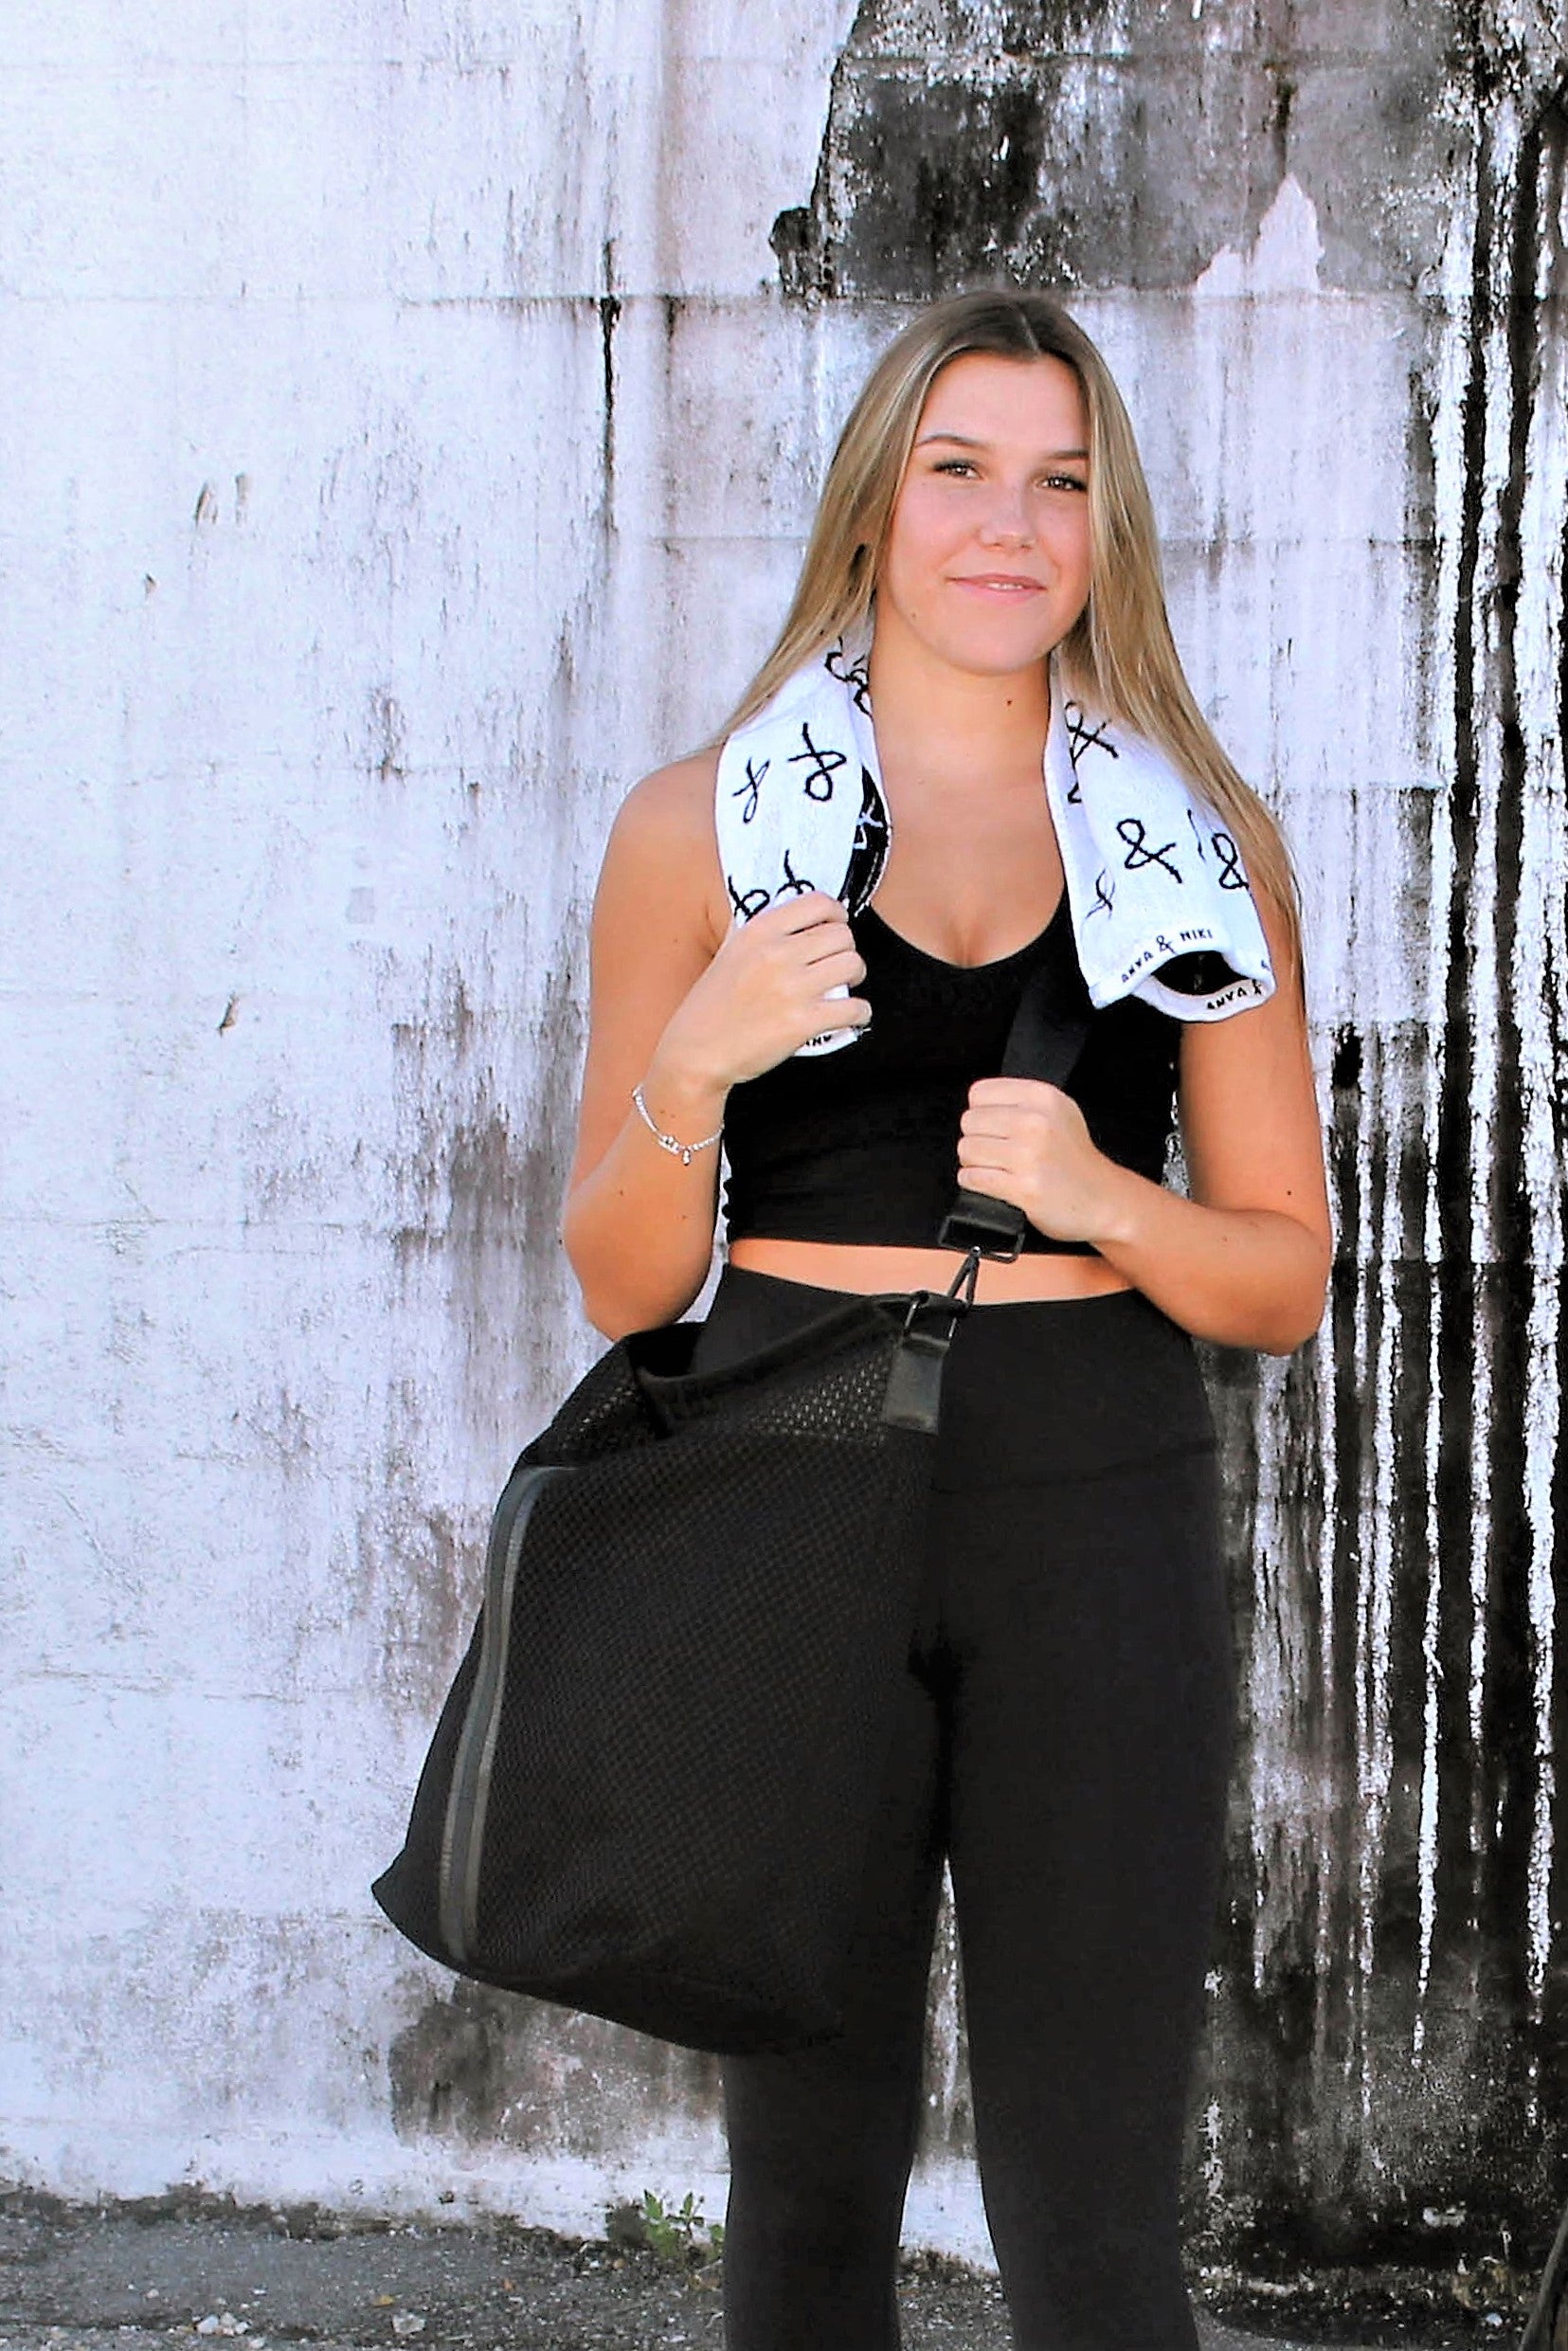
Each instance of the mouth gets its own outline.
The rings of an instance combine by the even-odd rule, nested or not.
[[[1045,584],[1030,576],[998,573],[974,575],[953,575],[950,584],[982,593],[1008,597],[1045,593]]]

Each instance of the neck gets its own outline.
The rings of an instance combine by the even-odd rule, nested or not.
[[[904,628],[879,620],[870,656],[869,678],[878,747],[884,768],[913,766],[933,784],[950,776],[969,787],[978,764],[994,774],[1019,768],[1036,777],[1051,715],[1049,669],[1043,660],[1020,671],[999,675],[963,671],[935,658]]]

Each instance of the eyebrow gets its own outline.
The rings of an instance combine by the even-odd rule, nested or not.
[[[965,448],[982,449],[990,444],[956,432],[939,430],[922,436],[915,445],[921,447],[940,442]],[[1044,454],[1048,459],[1087,461],[1090,453],[1086,448],[1050,450]]]

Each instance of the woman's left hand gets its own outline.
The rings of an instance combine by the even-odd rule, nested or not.
[[[1092,1143],[1080,1107],[1059,1088],[1040,1081],[998,1077],[979,1080],[971,1088],[961,1124],[959,1165],[963,1186],[1018,1205],[1039,1231],[1057,1239],[1091,1239],[1105,1231],[1108,1208],[1108,1178],[1116,1166]]]

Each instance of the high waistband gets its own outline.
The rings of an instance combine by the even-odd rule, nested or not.
[[[994,1302],[974,1306],[958,1323],[946,1369],[934,1483],[940,1492],[1005,1485],[1047,1485],[1096,1476],[1167,1456],[1215,1446],[1216,1430],[1191,1335],[1136,1288],[1080,1297]],[[843,1293],[727,1264],[698,1344],[695,1368],[717,1368],[820,1316]]]

